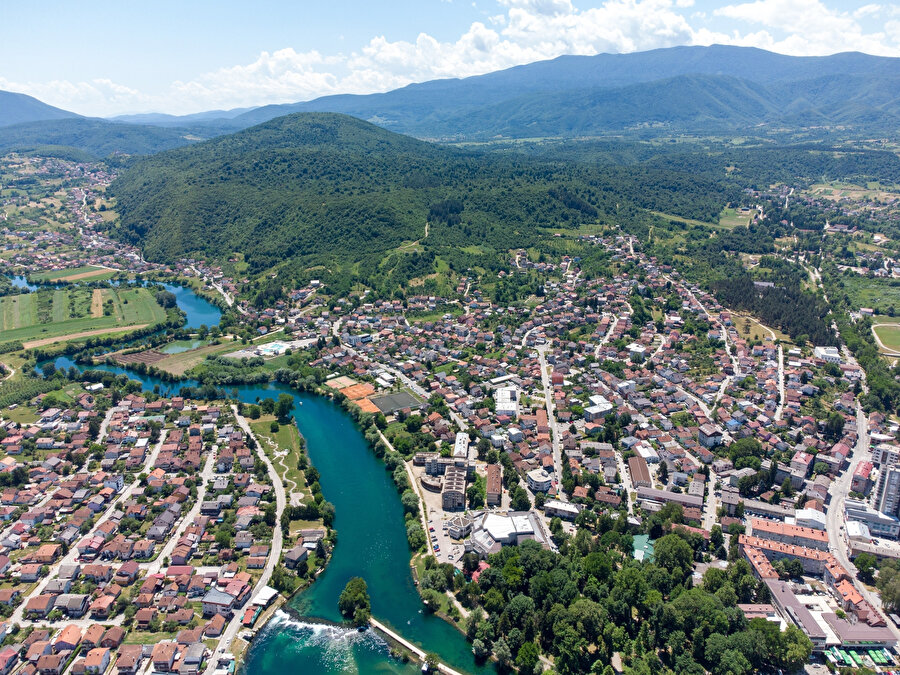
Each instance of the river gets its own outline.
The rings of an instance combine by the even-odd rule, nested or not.
[[[461,633],[443,620],[423,612],[422,604],[412,579],[402,506],[393,482],[346,411],[326,397],[297,391],[280,383],[236,386],[238,398],[246,404],[287,391],[295,397],[294,418],[307,443],[309,458],[320,474],[320,484],[326,499],[334,504],[338,543],[326,569],[310,588],[294,597],[289,605],[301,616],[340,622],[336,600],[349,578],[361,575],[367,582],[374,616],[423,649],[437,653],[443,662],[462,672],[487,672],[493,669],[475,664],[470,645]],[[243,672],[254,675],[279,675],[283,673],[416,673],[419,668],[390,658],[386,642],[376,634],[294,620],[285,612],[280,612],[257,634],[245,658]],[[95,367],[138,379],[149,392],[158,384],[160,392],[173,394],[182,386],[197,386],[198,382],[185,380],[175,384],[106,364]],[[178,305],[188,313],[188,324],[210,323],[208,315],[192,314],[196,299],[206,303],[184,287]],[[62,356],[56,360],[57,367],[79,366]]]

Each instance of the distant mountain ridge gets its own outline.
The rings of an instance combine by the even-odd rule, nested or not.
[[[78,118],[80,115],[49,105],[31,96],[20,93],[5,91],[0,91],[0,127],[30,122],[61,119]]]
[[[715,45],[707,47],[676,47],[634,53],[560,57],[469,78],[433,80],[378,94],[328,96],[304,102],[198,113],[181,116],[158,114],[126,115],[102,122],[107,128],[22,95],[0,93],[16,103],[11,112],[0,114],[0,149],[41,143],[41,134],[54,132],[54,144],[72,146],[102,157],[111,148],[123,152],[149,153],[244,129],[284,115],[299,112],[332,112],[354,116],[395,132],[432,140],[483,140],[505,138],[594,136],[635,132],[645,135],[665,133],[725,134],[818,127],[841,127],[857,133],[897,134],[900,121],[900,58],[881,57],[852,52],[820,57],[793,57],[753,48]],[[49,120],[70,117],[85,120],[84,124],[52,124],[42,117],[36,127],[3,127],[3,120],[30,116],[57,115]],[[106,143],[104,133],[114,140],[125,135],[130,142]]]
[[[715,45],[708,47],[677,47],[625,54],[601,54],[593,56],[565,56],[463,79],[444,79],[415,84],[381,94],[328,96],[305,102],[261,106],[226,119],[214,120],[220,128],[236,130],[294,112],[339,112],[370,121],[394,131],[433,139],[550,136],[581,134],[599,134],[649,126],[695,131],[711,128],[718,132],[759,125],[796,125],[808,122],[818,125],[859,125],[881,129],[895,128],[900,117],[900,103],[892,93],[900,82],[900,59],[850,52],[821,57],[792,57],[754,48]]]
[[[330,96],[293,104],[261,106],[236,117],[235,123],[257,123],[291,112],[323,111],[340,112],[367,119],[372,116],[396,116],[398,125],[409,124],[408,118],[425,114],[457,119],[462,113],[539,93],[553,98],[561,93],[594,89],[613,89],[685,76],[707,75],[712,83],[717,77],[736,78],[768,86],[814,79],[825,76],[855,75],[875,79],[900,76],[900,59],[874,56],[854,52],[822,57],[793,57],[754,48],[715,45],[708,47],[675,47],[625,54],[600,54],[593,56],[569,55],[463,79],[446,79],[414,84],[382,94]]]

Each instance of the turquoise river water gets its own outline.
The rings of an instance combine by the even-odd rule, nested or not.
[[[293,598],[289,606],[307,622],[280,610],[255,637],[244,660],[243,673],[255,675],[280,675],[284,673],[413,673],[419,670],[414,664],[402,663],[390,657],[387,642],[372,631],[361,632],[319,622],[315,619],[337,622],[341,619],[336,606],[339,594],[350,577],[361,576],[367,581],[374,616],[423,649],[437,653],[443,662],[464,673],[479,673],[493,670],[476,664],[469,644],[461,633],[443,620],[423,612],[420,599],[413,582],[402,507],[393,482],[350,417],[342,408],[326,397],[296,391],[281,383],[236,386],[239,400],[249,403],[287,391],[295,397],[294,418],[306,440],[310,459],[320,474],[320,483],[326,499],[334,504],[338,542],[327,568],[310,587]],[[188,314],[188,326],[215,325],[221,316],[219,310],[185,288],[175,286],[179,307]],[[116,367],[103,365],[96,368],[127,374],[131,379],[140,380],[148,392],[158,385],[163,394],[198,383],[188,380],[175,384]],[[69,359],[62,357],[56,360],[57,367],[76,365]]]

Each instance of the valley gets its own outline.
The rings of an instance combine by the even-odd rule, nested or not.
[[[382,94],[334,97],[204,116],[130,115],[117,120],[86,118],[12,94],[0,125],[0,610],[6,673],[117,673],[443,672],[610,673],[894,672],[900,665],[900,318],[900,158],[894,126],[896,59],[851,54],[799,59],[751,49],[715,46],[560,59],[460,80],[433,81]],[[806,93],[819,92],[821,106],[808,107]]]

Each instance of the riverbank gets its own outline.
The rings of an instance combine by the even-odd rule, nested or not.
[[[420,648],[406,640],[400,635],[383,624],[373,617],[370,620],[370,624],[390,638],[393,641],[414,654],[422,661],[426,661],[428,654]],[[463,675],[442,663],[438,663],[437,668],[439,671],[448,675]]]
[[[373,612],[379,622],[424,651],[438,653],[440,660],[459,673],[491,672],[489,668],[475,662],[472,648],[459,631],[442,619],[424,611],[411,571],[404,515],[397,488],[383,460],[363,434],[358,415],[344,398],[312,377],[285,369],[266,373],[266,383],[226,385],[230,397],[249,405],[284,392],[294,396],[293,419],[307,443],[309,461],[317,470],[322,491],[334,505],[334,529],[341,533],[327,566],[310,586],[295,595],[285,603],[300,616],[340,621],[336,600],[349,577],[360,576],[368,582]],[[265,675],[302,671],[321,673],[368,672],[378,671],[410,675],[419,669],[393,658],[386,642],[376,634],[359,636],[356,632],[291,619],[276,610],[267,624],[260,628],[243,657],[242,672]],[[183,387],[198,393],[201,388],[197,381],[181,378],[171,382],[116,365],[100,364],[91,368],[122,375],[141,382],[143,389],[172,397]],[[67,369],[76,364],[69,359],[57,359],[56,365]]]

